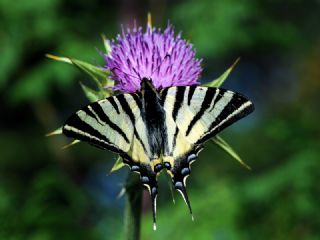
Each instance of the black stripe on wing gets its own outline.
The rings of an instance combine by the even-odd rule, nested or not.
[[[175,149],[176,145],[177,138],[179,131],[178,127],[176,125],[175,133],[174,134],[172,147],[172,151]]]
[[[134,94],[130,95],[132,96],[135,102],[140,110],[142,109],[142,106],[141,97],[139,93]]]
[[[201,105],[200,109],[191,121],[186,132],[187,137],[188,136],[193,127],[196,123],[197,121],[201,119],[201,118],[205,112],[210,106],[212,102],[213,96],[214,98],[214,92],[209,89],[207,89],[205,95],[204,99]]]
[[[115,146],[107,137],[82,120],[81,120],[77,114],[74,114],[67,120],[63,127],[63,132],[66,136],[85,141],[91,144],[104,149],[107,149],[116,153],[118,153],[123,154],[124,152],[120,149]]]
[[[254,111],[254,106],[251,101],[250,101],[245,97],[238,93],[233,93],[233,95],[230,101],[229,102],[215,119],[211,124],[207,132],[205,132],[202,138],[198,140],[199,141],[195,144],[201,144],[208,140],[224,129],[240,119],[246,116],[252,112]]]
[[[184,95],[186,87],[178,87],[177,86],[176,91],[175,101],[172,114],[174,120],[176,120],[178,113],[178,112],[181,107],[183,103]]]
[[[128,138],[124,132],[114,123],[110,120],[110,119],[106,114],[99,103],[97,102],[95,102],[90,105],[95,114],[97,114],[98,118],[105,124],[107,125],[112,129],[121,135],[128,144],[130,142]]]
[[[161,90],[161,101],[160,102],[162,106],[163,106],[168,93],[169,88],[164,88],[166,89]]]
[[[147,152],[146,146],[145,145],[136,129],[135,124],[136,120],[134,115],[124,95],[120,94],[122,95],[117,95],[116,97],[120,104],[123,110],[127,115],[132,123],[134,127],[134,134],[139,142],[140,142],[145,152]],[[140,113],[141,111],[140,104],[138,106],[139,108]],[[137,98],[132,98],[136,101],[137,101]],[[140,103],[140,100],[139,101]]]
[[[118,106],[113,97],[109,97],[108,99],[107,97],[107,102],[108,100],[110,104],[111,104],[118,114],[120,114],[120,112]]]
[[[190,86],[189,88],[188,97],[188,105],[192,104],[191,103],[191,100],[196,89],[196,88],[195,84],[194,86]]]
[[[207,89],[213,92],[214,96],[212,107],[207,111],[211,112],[213,110],[216,105],[217,102],[222,98],[224,94],[227,90],[219,88],[214,89],[210,88],[211,89]]]
[[[133,113],[129,106],[129,105],[124,95],[122,93],[121,95],[117,95],[116,97],[118,100],[123,110],[128,116],[133,124],[134,126],[135,122],[135,118]]]

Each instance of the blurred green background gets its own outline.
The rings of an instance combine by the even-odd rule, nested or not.
[[[0,144],[1,148],[0,165],[0,239],[25,239],[40,240],[63,239],[120,239],[123,235],[123,217],[124,199],[116,199],[126,177],[127,168],[106,177],[117,156],[82,143],[65,150],[60,148],[71,140],[61,136],[45,138],[45,134],[59,127],[71,113],[88,103],[79,85],[79,81],[87,82],[89,78],[70,65],[53,61],[44,57],[46,53],[73,57],[103,66],[103,60],[98,51],[103,49],[101,33],[112,39],[120,30],[120,23],[132,25],[133,20],[144,26],[148,10],[152,13],[153,25],[164,28],[169,18],[177,30],[182,31],[184,37],[191,40],[197,50],[197,56],[204,59],[203,81],[209,81],[219,76],[240,56],[241,60],[223,87],[243,93],[255,102],[256,112],[224,131],[222,135],[254,170],[248,171],[215,146],[208,144],[193,167],[192,175],[188,180],[189,193],[196,221],[192,222],[182,199],[176,193],[176,204],[173,205],[167,181],[163,175],[160,179],[160,195],[158,201],[158,230],[153,232],[149,196],[144,194],[142,230],[142,239],[320,239],[320,158],[319,98],[320,88],[320,1],[287,0],[163,1],[150,0],[138,1],[31,0],[27,1],[0,0],[0,73],[1,125]]]

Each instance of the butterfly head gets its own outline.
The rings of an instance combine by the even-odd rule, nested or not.
[[[157,92],[157,91],[154,85],[153,84],[152,79],[150,78],[142,78],[141,83],[141,90],[139,90],[143,93],[148,92],[146,91],[151,92]]]

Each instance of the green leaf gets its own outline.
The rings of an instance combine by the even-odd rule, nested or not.
[[[115,85],[113,80],[109,78],[110,74],[110,72],[104,69],[83,61],[71,58],[57,56],[49,54],[45,55],[51,59],[58,61],[65,62],[73,65],[90,76],[93,80],[97,87],[99,91],[106,92],[107,92],[107,95],[111,95],[112,91],[111,89],[105,88],[103,87],[106,86],[111,86]]]
[[[86,96],[89,100],[91,102],[95,102],[104,98],[107,97],[105,93],[103,92],[94,90],[88,87],[82,83],[80,82],[81,87],[84,92]]]
[[[120,169],[126,165],[124,164],[122,158],[119,156],[115,163],[108,174],[109,175],[114,172]]]
[[[174,205],[175,203],[175,191],[174,191],[171,179],[168,179],[169,188],[170,190],[173,203]]]
[[[229,154],[232,157],[245,167],[250,170],[252,169],[245,163],[243,161],[240,157],[230,145],[224,140],[219,136],[217,134],[213,139],[212,137],[212,141],[223,150]]]
[[[239,62],[240,58],[239,58],[232,64],[233,65],[229,67],[220,77],[210,82],[203,85],[203,86],[210,87],[220,87],[222,85],[229,75],[234,67],[235,67],[238,62]]]
[[[70,147],[76,144],[82,142],[79,140],[75,140],[70,143],[62,147],[62,149],[65,149]]]
[[[117,196],[117,200],[118,199],[122,198],[125,194],[126,192],[126,188],[124,187],[123,186]]]
[[[105,82],[105,78],[108,76],[104,74],[101,69],[88,63],[83,62],[78,60],[73,59],[69,59],[71,60],[73,65],[74,65],[84,72],[91,76],[94,81],[96,84],[99,90],[103,90],[103,82]]]
[[[110,55],[111,53],[112,48],[111,50],[110,40],[107,39],[105,35],[102,35],[102,38],[106,52],[105,53],[106,55]]]
[[[55,135],[59,135],[62,134],[62,127],[59,128],[45,135],[47,136],[47,137]]]
[[[46,54],[46,58],[47,57],[54,60],[76,65],[82,68],[89,71],[94,74],[101,77],[107,77],[110,75],[110,71],[104,69],[91,64],[83,61],[79,60],[73,58],[56,56],[51,54]]]

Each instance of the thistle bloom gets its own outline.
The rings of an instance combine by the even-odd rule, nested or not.
[[[140,90],[141,82],[143,78],[151,79],[154,86],[158,89],[174,86],[182,86],[198,84],[198,79],[202,70],[201,65],[201,60],[195,58],[195,51],[190,43],[185,40],[181,39],[181,32],[176,37],[170,24],[163,32],[159,29],[151,28],[148,24],[145,33],[142,27],[124,30],[122,31],[122,35],[118,35],[116,39],[111,41],[111,53],[104,55],[106,62],[106,68],[112,72],[112,77],[116,82],[114,89],[124,92],[134,92]]]

